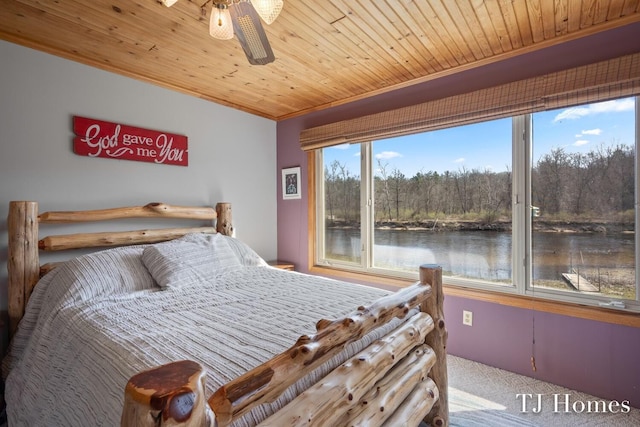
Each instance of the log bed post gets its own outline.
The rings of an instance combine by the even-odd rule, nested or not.
[[[7,265],[9,286],[8,293],[9,336],[12,337],[17,330],[18,324],[24,313],[26,304],[39,278],[38,232],[39,228],[38,211],[38,203],[26,201],[10,201],[8,219],[8,261]]]
[[[233,230],[231,208],[231,203],[225,202],[221,202],[216,204],[217,221],[216,226],[217,232],[227,236],[233,236],[234,228]]]
[[[429,375],[436,384],[439,390],[439,398],[435,403],[425,420],[431,427],[445,427],[449,425],[448,388],[448,376],[446,358],[446,346],[448,334],[444,318],[443,301],[444,303],[444,294],[442,284],[442,267],[431,264],[420,265],[419,274],[419,279],[421,284],[430,284],[432,291],[432,295],[426,300],[421,309],[432,316],[435,326],[434,330],[426,337],[425,343],[431,347],[436,354],[436,363],[432,368]]]
[[[213,414],[207,403],[205,393],[205,382],[206,374],[200,364],[193,361],[183,360],[160,366],[137,374],[130,379],[125,388],[124,406],[121,418],[121,427],[171,427],[175,426],[188,427],[213,427],[215,422]]]

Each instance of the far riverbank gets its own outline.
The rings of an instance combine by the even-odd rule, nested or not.
[[[509,221],[500,221],[488,222],[473,220],[437,220],[405,221],[378,221],[375,225],[376,229],[398,230],[431,231],[439,232],[450,231],[497,231],[502,232],[511,231],[513,224]],[[619,234],[634,233],[634,224],[606,221],[567,221],[534,219],[533,224],[533,230],[539,232],[572,233],[610,233]],[[327,228],[334,229],[359,229],[359,223],[335,220],[327,223]]]

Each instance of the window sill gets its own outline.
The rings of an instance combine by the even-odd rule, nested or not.
[[[640,314],[605,308],[595,307],[526,296],[509,294],[469,288],[447,284],[445,278],[444,287],[445,296],[453,296],[488,302],[508,306],[556,314],[608,323],[640,328]],[[415,282],[414,281],[386,276],[379,276],[371,274],[345,271],[316,265],[310,268],[309,273],[334,277],[338,279],[351,280],[367,283],[389,289],[405,287]]]

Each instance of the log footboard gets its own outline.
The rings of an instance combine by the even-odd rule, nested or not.
[[[372,330],[394,318],[410,317],[389,333],[332,371],[277,412],[262,422],[259,426],[340,426],[356,425],[379,426],[417,426],[423,421],[432,426],[443,427],[448,425],[446,345],[447,337],[443,312],[442,269],[433,265],[422,265],[420,269],[420,282],[378,300],[368,307],[361,307],[349,316],[336,321],[320,320],[316,326],[317,332],[311,336],[302,336],[292,347],[263,364],[219,388],[208,400],[218,427],[225,427],[259,404],[272,402],[290,386],[341,351],[349,343],[362,337]],[[178,386],[179,390],[191,389],[192,376],[184,374],[185,383]],[[173,418],[168,425],[193,426],[193,419],[177,424]],[[122,426],[132,426],[131,420],[123,416]],[[126,389],[126,394],[135,389],[130,383],[138,377],[133,377]],[[154,370],[172,370],[172,364]],[[127,404],[131,399],[126,397],[124,412],[128,411]],[[148,407],[149,411],[157,414],[158,408]],[[209,425],[205,415],[200,425]]]

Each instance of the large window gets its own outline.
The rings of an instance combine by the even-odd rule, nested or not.
[[[533,114],[533,145],[531,198],[536,209],[532,229],[533,286],[537,288],[557,289],[569,294],[595,295],[627,300],[636,300],[635,190],[636,184],[636,151],[635,147],[636,115],[633,99],[629,98],[571,108]]]
[[[634,97],[484,122],[387,139],[323,148],[317,156],[317,265],[403,277],[414,275],[419,264],[434,263],[442,265],[446,282],[486,289],[631,309],[639,308],[635,265],[638,255],[635,231],[637,213],[635,207],[637,182],[636,136],[639,119]]]
[[[361,232],[361,194],[359,145],[346,145],[327,149],[324,166],[324,209],[323,218],[325,219],[324,234],[321,240],[324,248],[323,252],[327,260],[361,265],[362,256],[360,230]]]

